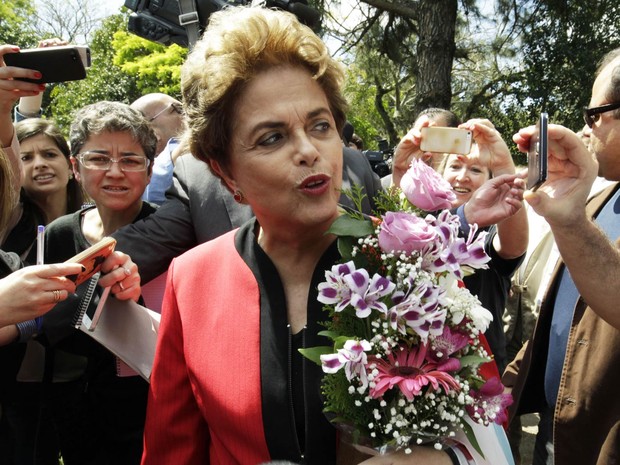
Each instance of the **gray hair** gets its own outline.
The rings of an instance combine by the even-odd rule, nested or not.
[[[101,101],[81,108],[76,114],[70,129],[70,143],[72,156],[79,154],[90,136],[106,132],[127,132],[139,143],[148,159],[152,162],[155,157],[157,138],[150,124],[140,112],[123,103],[108,101]]]

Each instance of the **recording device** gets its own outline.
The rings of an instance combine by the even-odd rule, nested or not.
[[[470,154],[472,142],[472,133],[470,130],[448,127],[423,127],[421,130],[421,138],[420,149],[425,152],[430,152],[456,154],[461,154],[465,155]]]
[[[21,50],[22,51],[15,53],[7,53],[3,56],[6,65],[39,71],[42,75],[41,79],[19,78],[16,79],[28,82],[38,83],[63,82],[84,79],[86,76],[86,67],[90,66],[90,48],[83,46],[55,46]]]
[[[125,0],[124,6],[133,11],[128,20],[128,31],[149,40],[165,45],[176,44],[187,47],[194,46],[191,34],[188,38],[188,28],[197,23],[200,34],[207,25],[209,17],[212,13],[229,6],[242,6],[257,3],[250,0],[198,0],[188,2],[183,0]],[[295,14],[302,23],[316,30],[320,27],[321,21],[319,12],[308,5],[307,0],[266,0],[258,3],[271,8],[277,8]],[[187,6],[180,8],[179,2],[191,5],[190,11],[187,11]],[[183,8],[184,14],[180,13]]]
[[[528,168],[527,189],[536,190],[540,185],[544,183],[547,177],[548,145],[548,115],[544,112],[540,114],[539,120],[536,125],[536,129],[530,140],[528,155]]]
[[[388,146],[387,140],[381,139],[378,143],[379,151],[364,150],[362,153],[369,161],[372,169],[379,177],[383,177],[391,173],[391,159],[393,155],[393,149]]]

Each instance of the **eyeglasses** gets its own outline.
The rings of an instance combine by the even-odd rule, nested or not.
[[[158,118],[158,117],[166,112],[166,111],[171,110],[179,114],[183,114],[183,105],[177,102],[172,102],[163,109],[153,116],[147,119],[148,122],[151,122]]]
[[[145,171],[150,164],[150,160],[146,156],[138,155],[129,155],[116,159],[106,154],[95,152],[84,152],[76,156],[84,168],[95,170],[107,170],[111,169],[113,163],[117,163],[121,171],[126,172],[134,172]]]
[[[616,102],[596,107],[588,108],[587,107],[583,109],[583,114],[585,123],[591,128],[600,118],[600,114],[614,110],[615,110],[620,108],[620,102]]]

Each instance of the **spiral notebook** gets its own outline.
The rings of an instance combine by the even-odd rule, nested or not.
[[[102,295],[99,305],[102,305],[96,327],[89,331],[83,321],[79,329],[97,341],[121,360],[146,380],[150,379],[158,333],[160,318],[159,314],[130,300],[123,301],[111,296],[106,298]]]
[[[85,289],[80,291],[81,297],[74,317],[73,324],[75,328],[79,328],[83,323],[91,332],[95,328],[110,288],[106,288],[101,295],[96,292],[98,282],[100,275],[100,271],[91,276],[85,285]]]

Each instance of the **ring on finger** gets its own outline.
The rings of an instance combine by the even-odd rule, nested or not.
[[[59,302],[61,298],[61,291],[59,290],[54,290],[52,291],[54,298],[54,302]]]

